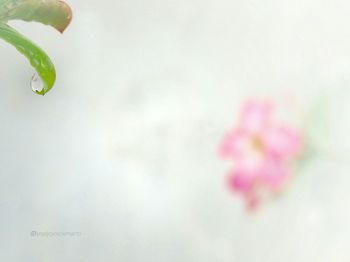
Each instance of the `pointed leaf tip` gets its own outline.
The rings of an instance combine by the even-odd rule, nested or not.
[[[52,26],[60,32],[63,33],[70,23],[72,19],[72,10],[66,2],[62,0],[0,0],[0,21],[5,22],[12,20],[23,20],[28,22],[33,21],[41,23]]]

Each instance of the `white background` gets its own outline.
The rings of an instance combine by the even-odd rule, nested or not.
[[[255,216],[247,215],[240,200],[226,190],[223,178],[230,165],[216,156],[217,146],[224,132],[233,125],[239,105],[246,96],[293,94],[309,108],[323,92],[334,93],[330,142],[336,150],[346,151],[349,136],[348,117],[350,110],[345,90],[350,86],[350,3],[344,0],[277,0],[273,1],[247,0],[142,0],[114,1],[70,0],[75,15],[72,24],[62,36],[49,27],[33,23],[11,22],[14,27],[35,41],[49,53],[57,68],[57,85],[43,98],[31,92],[29,82],[33,69],[15,49],[4,42],[0,42],[0,260],[11,262],[63,261],[144,262],[180,261],[185,262],[227,262],[350,261],[349,243],[350,239],[350,167],[344,153],[344,159],[324,157],[315,159],[298,173],[288,192],[277,200],[264,206]],[[30,237],[30,231],[47,232],[82,231],[81,237]]]

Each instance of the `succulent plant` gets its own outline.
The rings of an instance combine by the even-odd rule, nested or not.
[[[37,73],[33,77],[31,82],[33,91],[37,94],[42,95],[46,94],[54,85],[56,77],[55,67],[47,54],[43,50],[30,40],[18,32],[6,23],[11,20],[35,21],[52,27],[63,33],[70,23],[72,16],[72,11],[68,4],[61,0],[0,0],[0,38],[12,45],[29,60],[30,64],[34,67]]]

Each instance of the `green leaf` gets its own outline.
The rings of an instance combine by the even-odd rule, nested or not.
[[[0,37],[7,42],[12,45],[29,60],[31,65],[35,68],[43,83],[42,89],[34,91],[38,94],[43,95],[51,89],[55,82],[56,75],[54,66],[47,54],[35,44],[31,41],[12,28],[5,24],[0,24]]]
[[[69,25],[72,18],[72,9],[62,0],[0,0],[0,37],[12,45],[29,60],[31,65],[35,68],[42,82],[39,90],[33,90],[38,94],[43,95],[51,89],[55,82],[56,75],[54,66],[47,54],[34,43],[6,24],[9,20],[14,20],[33,21],[52,26],[53,27],[62,33],[67,27]],[[32,77],[32,83],[37,80],[37,76]]]
[[[0,0],[0,21],[6,22],[10,20],[15,20],[34,21],[42,23],[48,25],[52,26],[62,33],[66,29],[70,22],[72,18],[72,11],[68,4],[61,0]]]

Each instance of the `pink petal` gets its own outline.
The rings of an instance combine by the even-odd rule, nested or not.
[[[262,130],[268,126],[272,109],[272,104],[268,102],[252,100],[249,100],[244,104],[241,112],[240,127],[243,128],[249,132],[254,134],[258,133]]]
[[[242,169],[234,169],[230,174],[228,178],[228,184],[230,188],[237,192],[239,192],[245,194],[250,191],[251,191],[255,182],[255,180],[256,176],[253,174],[246,171]]]
[[[256,190],[257,182],[257,178],[256,174],[248,173],[247,173],[243,170],[234,170],[228,178],[228,184],[230,188],[231,189],[237,193],[239,193],[243,199],[244,199],[247,210],[252,211],[256,210],[260,203],[261,202],[259,197],[258,196],[255,191]]]
[[[249,137],[248,133],[243,130],[237,129],[227,134],[224,138],[219,147],[219,154],[223,157],[232,157],[237,158],[243,155],[246,148],[249,142],[250,137]]]
[[[291,128],[285,127],[275,127],[271,128],[264,133],[264,141],[267,153],[279,158],[284,159],[295,157],[301,150],[302,148],[303,141],[301,133]]]
[[[278,159],[270,158],[271,159],[266,159],[260,171],[260,181],[265,184],[268,188],[270,190],[274,191],[279,189],[288,181],[290,174],[288,164],[283,161]]]
[[[245,201],[246,209],[251,212],[256,211],[256,210],[259,206],[261,203],[261,199],[255,193],[251,193],[246,195],[245,196]]]
[[[259,187],[259,188],[263,187],[267,191],[274,191],[280,189],[288,180],[290,175],[289,168],[288,164],[280,159],[272,158],[267,157],[267,158],[261,160],[250,166],[246,165],[246,161],[240,161],[234,170],[231,171],[229,177],[229,185],[234,191],[242,193],[245,195],[250,194]]]

